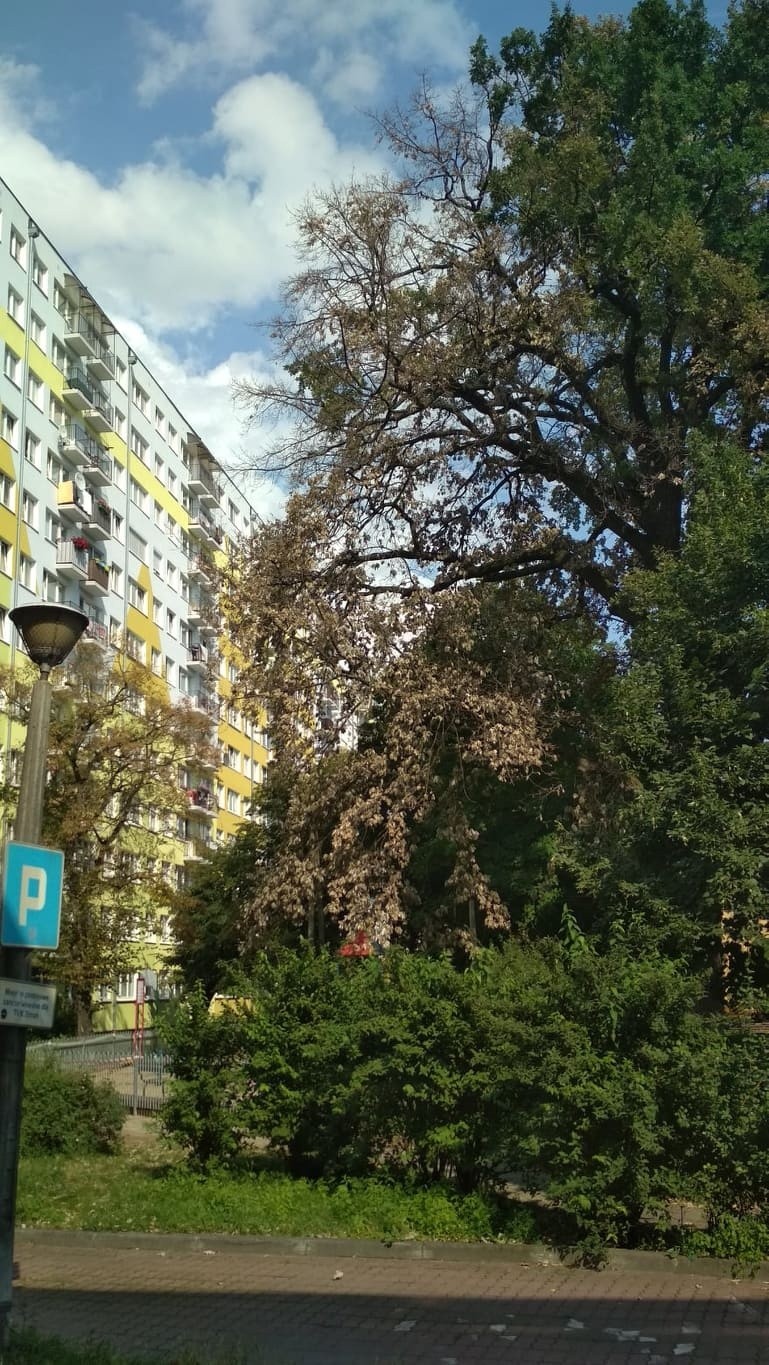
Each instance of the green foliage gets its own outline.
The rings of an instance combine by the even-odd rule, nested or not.
[[[584,768],[579,805],[561,825],[553,856],[561,888],[586,923],[608,937],[620,923],[639,945],[652,943],[669,954],[684,952],[695,970],[711,969],[713,996],[757,1003],[769,983],[764,923],[769,884],[769,755],[765,741],[769,710],[769,531],[769,482],[764,465],[731,443],[699,440],[692,443],[693,472],[686,486],[688,513],[687,538],[680,557],[662,556],[655,571],[636,571],[628,577],[624,597],[637,624],[596,702],[586,736],[591,760]]]
[[[661,956],[637,957],[619,941],[600,956],[572,917],[564,916],[564,946],[554,941],[479,951],[468,969],[458,971],[448,958],[392,951],[380,960],[341,962],[324,954],[282,953],[273,961],[264,958],[240,992],[254,1003],[217,1020],[206,1015],[200,1000],[183,1003],[167,1026],[167,1042],[180,1076],[163,1120],[202,1166],[216,1160],[239,1165],[260,1136],[287,1155],[294,1171],[345,1179],[370,1173],[425,1183],[446,1180],[462,1191],[492,1185],[508,1171],[563,1210],[584,1253],[597,1257],[608,1243],[633,1244],[644,1216],[665,1221],[668,1200],[691,1196],[707,1206],[713,1221],[727,1213],[742,1213],[766,1201],[769,1060],[764,1041],[718,1019],[697,1014],[698,984]]]
[[[109,1153],[118,1150],[126,1110],[111,1085],[96,1083],[88,1073],[61,1070],[52,1062],[29,1061],[25,1071],[21,1141],[21,1151],[28,1155],[63,1153]]]
[[[273,1170],[239,1172],[211,1169],[204,1176],[179,1165],[155,1164],[133,1154],[126,1157],[67,1157],[23,1158],[20,1171],[19,1216],[28,1226],[75,1227],[96,1231],[142,1230],[175,1233],[360,1237],[387,1241],[423,1239],[455,1241],[504,1240],[533,1241],[542,1234],[541,1210],[531,1203],[517,1203],[480,1190],[463,1196],[446,1185],[425,1186],[374,1179],[310,1180]]]

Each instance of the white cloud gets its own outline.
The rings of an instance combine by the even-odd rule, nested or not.
[[[0,138],[3,148],[3,175],[19,198],[108,309],[139,319],[153,331],[182,327],[202,328],[229,310],[256,311],[275,297],[280,285],[296,264],[290,214],[315,186],[382,169],[381,158],[365,149],[342,145],[330,131],[312,94],[287,77],[272,72],[248,78],[225,93],[215,105],[207,143],[220,154],[220,168],[203,176],[176,159],[150,160],[119,168],[109,184],[75,161],[57,158],[42,139],[29,130],[15,98],[19,82],[8,69],[0,69]]]
[[[234,476],[239,487],[243,488],[260,518],[267,519],[281,513],[287,494],[274,483],[248,475],[248,467],[259,463],[269,434],[250,427],[246,415],[235,406],[232,395],[233,381],[247,376],[253,380],[274,379],[269,358],[261,351],[231,353],[227,358],[211,366],[199,355],[192,352],[182,358],[175,349],[152,335],[139,324],[128,318],[113,318],[115,324],[145,365],[168,393],[195,431],[201,436],[224,469]]]
[[[307,60],[319,52],[329,54],[320,66],[338,65],[341,79],[332,82],[331,98],[356,104],[361,95],[372,95],[379,82],[382,60],[402,63],[419,70],[439,66],[457,73],[466,69],[469,45],[475,35],[461,14],[456,0],[323,0],[284,0],[278,5],[272,0],[178,0],[174,19],[178,33],[148,22],[142,23],[142,43],[146,56],[138,88],[140,96],[147,103],[190,76],[226,79],[242,71],[253,71],[282,54],[281,64],[288,65],[288,55],[312,72],[313,63]],[[377,75],[373,87],[361,83],[360,54],[366,54],[368,73]]]

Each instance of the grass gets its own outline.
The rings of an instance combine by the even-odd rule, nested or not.
[[[10,1349],[1,1357],[3,1365],[167,1365],[203,1365],[203,1359],[193,1353],[176,1354],[172,1357],[130,1358],[115,1352],[105,1344],[96,1342],[85,1343],[67,1342],[61,1339],[41,1335],[31,1330],[24,1329],[12,1331]],[[220,1358],[218,1362],[212,1362],[209,1355],[206,1360],[205,1365],[237,1365],[243,1359],[239,1356],[228,1355]],[[265,1359],[264,1365],[273,1365]]]
[[[107,1231],[154,1231],[174,1233],[352,1237],[389,1241],[424,1239],[447,1241],[530,1241],[538,1238],[536,1209],[478,1194],[460,1196],[443,1187],[409,1188],[368,1179],[334,1183],[298,1179],[271,1169],[244,1176],[216,1172],[200,1177],[156,1152],[138,1151],[117,1156],[87,1157],[24,1157],[20,1167],[17,1216],[20,1225]]]

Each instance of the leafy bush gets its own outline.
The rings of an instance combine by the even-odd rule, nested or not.
[[[51,1059],[43,1062],[29,1062],[26,1068],[25,1076],[20,1149],[26,1155],[41,1155],[57,1153],[109,1153],[118,1150],[125,1114],[123,1105],[112,1087],[105,1083],[96,1083],[89,1074],[59,1070]]]
[[[252,1006],[211,1020],[201,996],[183,1003],[167,1026],[167,1041],[178,1078],[164,1121],[200,1164],[246,1159],[257,1135],[286,1154],[294,1172],[344,1179],[371,1173],[417,1182],[449,1181],[462,1192],[493,1183],[509,1171],[565,1212],[585,1255],[599,1257],[606,1244],[632,1244],[644,1216],[666,1221],[669,1200],[689,1196],[706,1203],[713,1221],[763,1204],[769,1192],[769,1080],[765,1043],[722,1021],[696,1013],[700,987],[661,957],[634,958],[620,943],[602,957],[578,936],[565,945],[554,941],[481,951],[466,970],[458,970],[449,958],[393,950],[380,960],[343,962],[324,954],[286,952],[260,962],[251,980],[236,989]]]

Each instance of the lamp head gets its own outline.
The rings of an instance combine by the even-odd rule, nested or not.
[[[45,602],[18,606],[8,614],[22,637],[30,659],[46,672],[62,664],[77,643],[88,624],[88,616],[77,609],[59,604]]]

